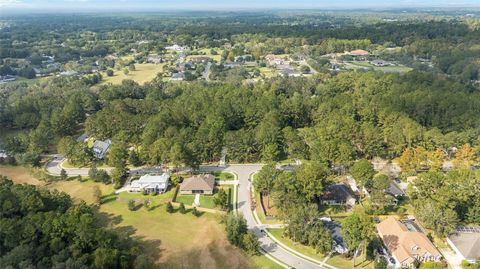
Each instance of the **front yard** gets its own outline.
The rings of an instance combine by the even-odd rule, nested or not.
[[[234,204],[234,186],[232,185],[222,185],[216,187],[214,195],[200,195],[200,207],[212,209],[220,209],[215,205],[214,201],[215,197],[217,197],[218,188],[224,189],[228,196],[229,197],[230,209],[234,208],[233,202]],[[193,204],[195,195],[182,195],[178,194],[176,198],[175,202],[179,203],[183,203],[186,205],[191,205]]]

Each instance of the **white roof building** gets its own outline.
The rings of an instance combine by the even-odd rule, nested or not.
[[[169,184],[169,180],[170,176],[165,173],[161,175],[156,175],[156,176],[148,174],[144,175],[137,180],[131,182],[130,187],[130,192],[137,192],[144,191],[144,190],[148,193],[154,192],[157,193],[164,193],[167,189]]]

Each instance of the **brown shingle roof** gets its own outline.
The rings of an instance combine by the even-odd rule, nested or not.
[[[191,177],[186,179],[181,185],[180,187],[180,191],[189,191],[198,190],[209,191],[213,191],[213,190],[215,183],[215,178],[213,175],[209,174],[203,175],[195,175]]]
[[[404,224],[397,220],[392,215],[380,223],[376,227],[385,244],[392,254],[396,257],[399,262],[403,262],[412,263],[416,256],[440,256],[439,252],[424,234],[420,232],[409,231],[407,227]]]

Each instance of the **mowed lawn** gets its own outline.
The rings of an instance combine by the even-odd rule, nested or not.
[[[120,232],[130,234],[144,241],[146,251],[155,258],[160,268],[242,268],[265,269],[276,269],[281,267],[263,256],[249,257],[238,249],[230,245],[226,239],[224,228],[218,215],[204,213],[199,217],[193,216],[190,211],[186,214],[176,213],[170,214],[166,212],[165,202],[173,196],[172,190],[165,194],[154,196],[145,196],[141,194],[123,193],[117,196],[112,195],[113,186],[89,181],[81,182],[76,180],[55,182],[47,184],[34,178],[30,173],[30,169],[16,166],[0,166],[0,174],[7,176],[16,183],[25,183],[43,186],[49,189],[55,189],[66,192],[73,197],[75,201],[85,200],[88,204],[94,202],[93,191],[98,185],[107,202],[99,207],[99,218]],[[134,200],[139,204],[147,199],[152,202],[151,211],[141,206],[135,211],[128,210],[128,200]]]
[[[116,85],[121,84],[123,80],[133,80],[142,85],[154,79],[157,75],[163,71],[163,64],[154,64],[149,63],[145,64],[135,64],[136,71],[129,71],[129,74],[127,75],[124,74],[123,70],[114,70],[114,76],[109,77],[104,73],[102,73],[103,79],[102,84],[110,83]]]

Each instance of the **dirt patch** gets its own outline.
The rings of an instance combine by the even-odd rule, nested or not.
[[[4,165],[0,166],[0,175],[2,175],[6,176],[12,180],[15,184],[28,184],[40,186],[45,185],[45,182],[41,181],[33,176],[31,172],[33,172],[28,168],[27,168],[19,166],[2,166]]]

